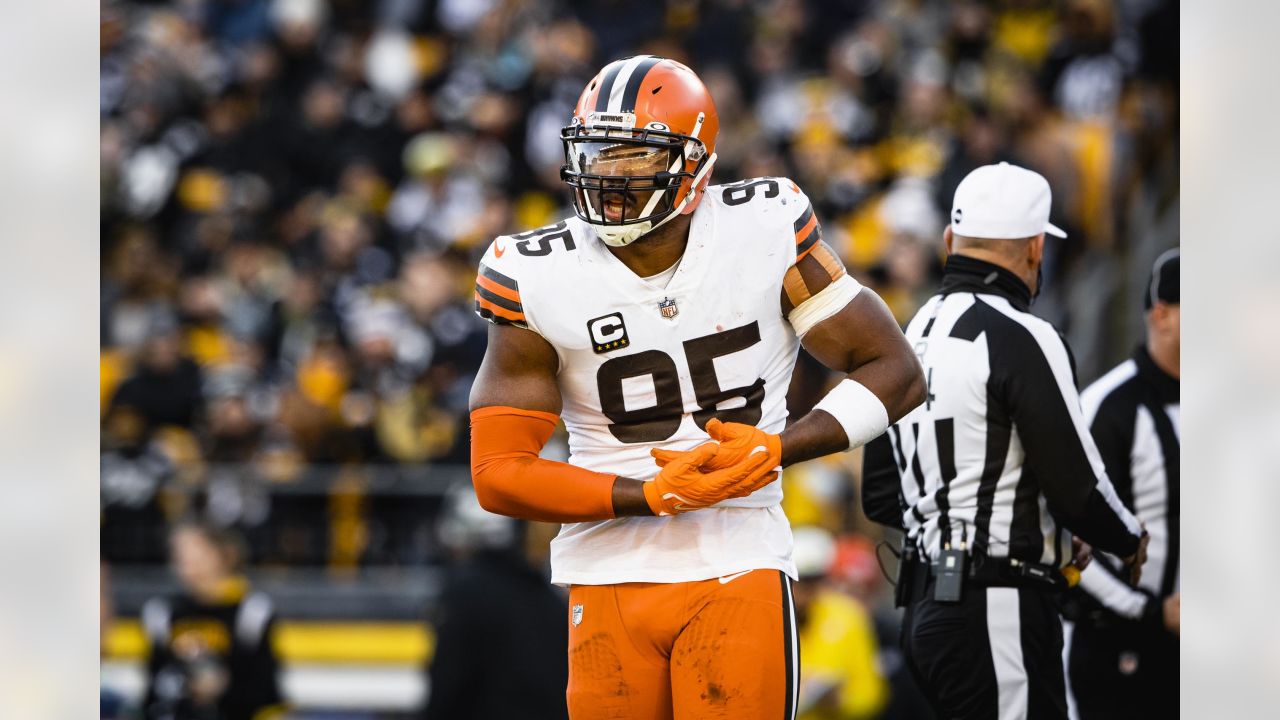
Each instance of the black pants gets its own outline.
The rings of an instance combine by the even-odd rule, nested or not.
[[[1021,588],[984,588],[969,585],[958,603],[938,603],[927,597],[907,607],[903,625],[902,646],[908,664],[940,720],[1007,720],[1014,717],[1029,720],[1063,720],[1067,718],[1065,683],[1062,665],[1062,626],[1055,597],[1037,590]]]
[[[1177,718],[1179,714],[1179,645],[1177,637],[1163,630],[1141,627],[1136,623],[1120,621],[1102,624],[1082,620],[1074,625],[1068,659],[1072,690],[1080,720],[1108,720],[1113,718],[1128,720]]]

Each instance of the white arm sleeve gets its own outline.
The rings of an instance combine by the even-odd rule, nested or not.
[[[1149,596],[1130,587],[1110,573],[1096,561],[1087,566],[1081,573],[1080,587],[1106,607],[1119,615],[1133,619],[1142,618]]]
[[[847,274],[841,277],[796,307],[787,316],[797,336],[802,337],[817,324],[831,317],[841,310],[858,295],[863,286]]]

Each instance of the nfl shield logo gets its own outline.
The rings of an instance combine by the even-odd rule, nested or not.
[[[657,304],[663,318],[670,319],[674,318],[679,312],[674,299],[665,298]]]
[[[572,609],[571,621],[573,626],[577,626],[581,624],[583,612],[583,604],[575,604]]]

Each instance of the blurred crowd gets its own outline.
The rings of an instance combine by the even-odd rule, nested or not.
[[[161,547],[164,522],[198,511],[222,524],[251,528],[268,522],[272,506],[261,490],[293,482],[312,468],[465,463],[468,455],[467,395],[485,346],[485,326],[470,309],[475,263],[493,235],[545,225],[571,213],[557,173],[563,157],[558,134],[585,82],[610,59],[645,52],[680,59],[703,76],[717,101],[722,127],[714,183],[764,175],[789,175],[813,198],[828,239],[855,275],[882,294],[903,322],[931,292],[941,269],[940,239],[957,181],[975,166],[1006,159],[1042,172],[1054,187],[1053,221],[1071,235],[1050,245],[1045,292],[1035,307],[1068,332],[1083,384],[1097,375],[1136,341],[1137,290],[1155,252],[1176,242],[1178,195],[1178,7],[1164,0],[700,0],[639,3],[620,0],[103,0],[101,11],[101,382],[104,551],[114,560],[128,547]],[[787,510],[794,520],[846,531],[856,526],[853,462],[846,458],[793,472]],[[830,381],[825,371],[802,357],[790,398],[792,413],[805,413]],[[363,541],[355,536],[344,547],[357,562]]]

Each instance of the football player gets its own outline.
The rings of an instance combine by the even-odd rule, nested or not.
[[[709,187],[720,123],[708,89],[688,67],[669,59],[641,55],[610,63],[587,85],[561,138],[567,158],[561,175],[572,191],[576,218],[492,242],[479,267],[475,299],[478,314],[491,322],[487,351],[471,395],[472,471],[478,497],[485,509],[506,515],[565,524],[552,545],[552,582],[570,587],[570,675],[567,696],[571,718],[792,718],[798,681],[789,579],[796,578],[790,527],[781,509],[780,467],[863,445],[924,400],[924,377],[911,348],[881,299],[855,281],[826,244],[809,198],[788,178],[762,178]],[[825,365],[846,375],[809,414],[787,424],[786,395],[800,344]],[[568,464],[538,457],[561,419],[570,435]]]

